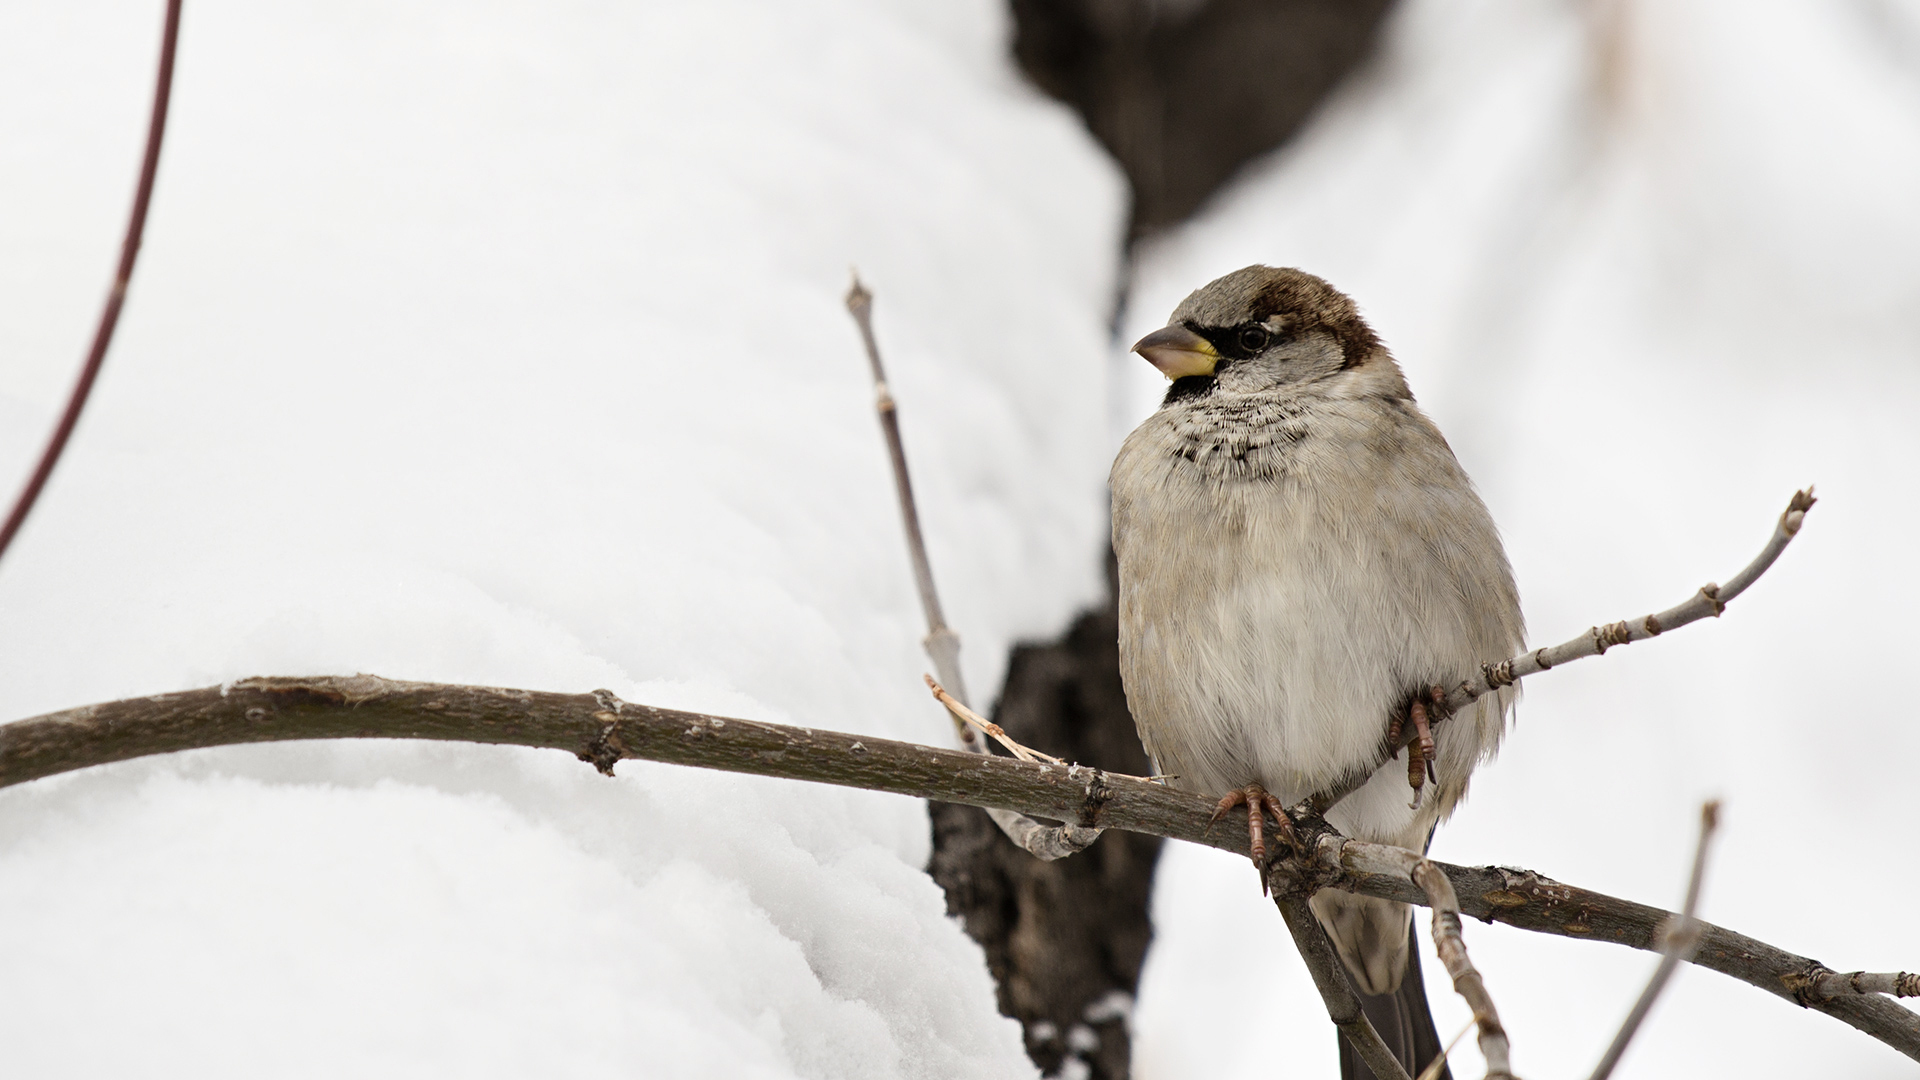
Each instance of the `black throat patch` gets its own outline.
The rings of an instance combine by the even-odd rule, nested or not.
[[[1178,402],[1211,395],[1215,387],[1216,380],[1213,376],[1203,375],[1181,377],[1174,380],[1162,402],[1162,407]]]

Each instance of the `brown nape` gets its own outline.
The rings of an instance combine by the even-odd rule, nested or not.
[[[1379,338],[1365,322],[1351,299],[1317,276],[1293,268],[1271,268],[1269,280],[1261,286],[1253,301],[1252,317],[1256,321],[1264,321],[1277,313],[1287,315],[1290,332],[1305,333],[1320,330],[1333,336],[1342,349],[1344,367],[1351,368],[1365,361],[1380,345]]]

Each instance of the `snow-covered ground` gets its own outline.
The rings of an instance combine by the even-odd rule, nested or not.
[[[1521,865],[1602,891],[1669,907],[1679,901],[1699,801],[1719,794],[1727,803],[1704,900],[1705,917],[1843,969],[1920,969],[1913,837],[1920,832],[1909,621],[1920,600],[1913,555],[1920,519],[1920,9],[1910,2],[1678,0],[1577,6],[1552,0],[1411,0],[1393,24],[1387,55],[1296,144],[1143,260],[1127,332],[1152,329],[1188,289],[1251,261],[1304,266],[1351,292],[1396,353],[1502,523],[1536,643],[1558,643],[1598,623],[1661,609],[1749,560],[1795,488],[1816,481],[1822,500],[1784,559],[1722,619],[1531,680],[1506,749],[1433,849],[1451,861]],[[1330,1074],[1334,1045],[1281,931],[1239,861],[1176,845],[1162,861],[1156,904],[1159,932],[1136,1012],[1137,1062],[1144,1077],[1297,1075]],[[1631,1076],[1908,1076],[1913,1064],[1834,1020],[1697,969],[1678,976],[1622,1067]],[[1467,940],[1513,1035],[1515,1067],[1532,1077],[1586,1075],[1654,963],[1646,954],[1471,924]],[[1444,1038],[1467,1023],[1466,1011],[1431,961],[1427,978]],[[1120,366],[1142,397],[1159,389],[1137,362]],[[1480,1075],[1471,1038],[1456,1076]],[[1274,955],[1272,969],[1225,958]]]
[[[606,686],[626,699],[938,742],[951,727],[920,684],[919,621],[858,339],[840,301],[853,263],[872,283],[940,577],[975,687],[991,690],[1012,639],[1053,633],[1098,593],[1104,516],[1106,323],[1122,204],[1119,180],[1070,116],[1021,84],[1004,57],[1005,19],[997,0],[497,4],[195,0],[186,7],[173,116],[146,246],[119,339],[72,449],[0,573],[0,719],[261,673],[352,672],[576,691]],[[449,745],[335,743],[227,749],[113,766],[0,793],[0,1068],[10,1076],[1005,1076],[1030,1074],[1015,1023],[997,1016],[985,967],[925,875],[927,819],[912,800],[626,763],[611,782],[561,753]],[[0,482],[9,499],[66,392],[114,259],[144,130],[160,4],[91,0],[0,11]]]

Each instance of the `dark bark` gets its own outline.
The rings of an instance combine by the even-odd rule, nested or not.
[[[1278,147],[1307,121],[1329,92],[1369,54],[1392,0],[1199,0],[1183,4],[1159,0],[1010,0],[1015,23],[1014,55],[1025,73],[1039,88],[1074,108],[1128,175],[1133,195],[1130,237],[1135,238],[1184,220],[1248,161]]]
[[[1111,831],[1075,857],[1045,863],[1014,846],[981,809],[939,802],[930,804],[935,848],[929,871],[947,893],[948,907],[986,952],[1004,1014],[1022,1021],[1029,1055],[1044,1072],[1055,1075],[1071,1056],[1084,1061],[1097,1080],[1119,1080],[1129,1073],[1128,1017],[1151,932],[1148,908],[1159,837]],[[1071,760],[1141,776],[1149,770],[1119,684],[1116,617],[1110,608],[1081,616],[1060,642],[1016,648],[994,719],[1018,741]]]

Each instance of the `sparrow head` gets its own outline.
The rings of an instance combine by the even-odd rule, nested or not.
[[[1174,311],[1167,326],[1144,337],[1132,347],[1176,383],[1169,400],[1218,388],[1232,392],[1251,392],[1328,379],[1368,363],[1381,349],[1379,340],[1359,314],[1352,300],[1319,277],[1294,269],[1255,265],[1227,274],[1189,295]]]

